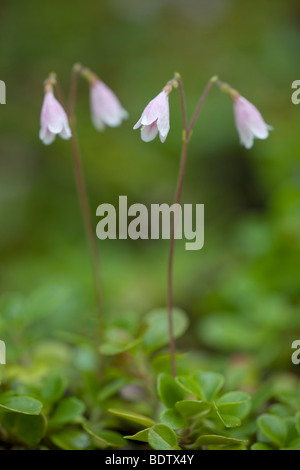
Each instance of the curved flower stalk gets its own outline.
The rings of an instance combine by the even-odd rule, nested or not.
[[[164,88],[161,93],[154,98],[146,107],[137,123],[135,124],[134,129],[141,128],[141,139],[146,142],[152,141],[159,134],[161,142],[165,142],[167,136],[170,128],[169,119],[169,95],[172,89],[178,87],[179,89],[180,98],[183,122],[183,138],[179,174],[175,194],[175,204],[180,204],[183,186],[187,156],[189,140],[196,121],[211,88],[214,83],[218,84],[221,89],[230,94],[234,102],[234,109],[236,125],[240,138],[241,143],[247,148],[252,147],[254,138],[264,139],[268,137],[269,131],[272,128],[266,124],[258,110],[254,106],[228,85],[222,82],[215,76],[210,79],[199,101],[191,120],[188,123],[182,79],[179,74],[175,74],[175,76]],[[173,270],[175,243],[176,221],[176,214],[175,214],[170,243],[168,266],[168,291],[167,295],[170,351],[172,376],[176,377],[175,346],[175,342],[173,328]]]
[[[101,335],[102,293],[101,284],[99,248],[95,230],[93,225],[92,214],[89,203],[84,174],[82,166],[80,152],[75,123],[75,107],[77,88],[77,78],[79,73],[87,78],[91,86],[90,91],[90,100],[93,122],[96,128],[100,130],[104,129],[105,125],[115,127],[121,124],[122,120],[128,117],[128,112],[124,110],[115,94],[92,72],[79,64],[75,64],[72,71],[69,105],[67,108],[57,81],[55,74],[51,74],[45,82],[45,95],[41,113],[41,122],[40,137],[44,144],[48,145],[53,142],[57,134],[64,139],[70,139],[77,192],[82,215],[83,222],[91,257],[95,287],[99,326],[97,340]],[[60,103],[54,96],[54,86],[60,101]]]
[[[155,97],[146,107],[137,123],[135,124],[134,129],[141,127],[141,139],[146,142],[152,141],[158,133],[161,141],[165,142],[167,136],[170,128],[169,119],[169,96],[173,88],[179,88],[180,99],[183,119],[183,129],[184,127],[179,175],[175,195],[175,204],[179,204],[181,200],[189,140],[195,122],[210,89],[215,80],[215,77],[209,81],[195,111],[190,123],[188,123],[186,109],[182,80],[179,74],[175,74],[174,78],[167,83],[160,94]],[[168,315],[171,364],[172,375],[176,377],[176,363],[175,358],[176,354],[174,333],[173,328],[173,270],[177,214],[175,213],[171,236],[168,266],[168,284],[167,293]]]
[[[64,139],[70,139],[77,193],[82,215],[83,223],[90,252],[94,278],[97,307],[98,312],[100,315],[102,300],[100,283],[100,269],[99,256],[96,236],[94,232],[91,213],[83,170],[81,162],[81,158],[74,121],[74,103],[70,103],[70,107],[68,111],[59,86],[55,74],[51,74],[45,82],[45,96],[41,114],[41,124],[40,137],[45,144],[51,144],[54,140],[57,133]],[[53,90],[54,86],[63,105],[54,97]],[[71,81],[71,89],[73,87]]]
[[[71,138],[72,134],[69,124],[68,118],[66,113],[59,101],[54,97],[53,86],[55,82],[55,78],[52,75],[45,83],[45,92],[40,119],[40,128],[39,137],[45,145],[50,145],[55,139],[58,134],[62,139],[67,140]]]

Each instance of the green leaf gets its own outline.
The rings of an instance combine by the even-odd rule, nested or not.
[[[285,447],[281,449],[283,450],[300,450],[300,438],[296,438],[298,439],[294,439],[288,446],[289,447]]]
[[[196,380],[199,385],[201,394],[201,398],[206,401],[212,401],[218,393],[222,387],[224,383],[224,378],[221,374],[213,372],[199,372],[192,377]]]
[[[120,448],[124,447],[128,444],[125,440],[118,432],[109,430],[104,430],[102,431],[98,431],[96,434],[96,438],[99,438],[103,440],[107,443],[109,447],[115,447]]]
[[[8,434],[13,436],[16,440],[31,447],[37,446],[44,436],[46,432],[47,427],[47,423],[46,419],[44,415],[27,415],[19,413],[4,413],[1,419],[1,426]]]
[[[17,413],[21,413],[29,415],[39,415],[41,411],[43,406],[41,402],[29,396],[21,395],[16,396],[0,396],[0,408],[8,411],[12,411]]]
[[[229,392],[221,396],[217,401],[217,402],[219,406],[226,405],[236,404],[245,403],[251,400],[251,399],[250,395],[245,392],[239,391],[232,391],[234,392]]]
[[[298,434],[300,435],[300,412],[298,412],[297,414],[296,412],[295,419],[295,423],[296,429]]]
[[[237,315],[225,312],[218,313],[217,312],[204,318],[199,325],[199,335],[202,341],[208,346],[217,348],[220,351],[232,351],[236,350],[249,351],[257,350],[266,338],[266,329],[259,330],[254,322],[248,320],[244,317],[239,319]]]
[[[77,422],[81,419],[83,414],[85,410],[85,406],[84,403],[75,397],[69,397],[62,400],[58,405],[53,415],[51,420],[51,424],[60,425],[68,423],[73,423]]]
[[[285,442],[287,434],[287,428],[284,420],[275,415],[267,414],[263,414],[258,418],[257,422],[259,430],[262,434],[264,436],[271,442],[275,444],[279,447],[283,446]]]
[[[262,443],[256,443],[251,446],[251,450],[274,450],[269,445]]]
[[[152,419],[131,411],[118,409],[109,409],[108,411],[113,414],[121,418],[137,423],[146,427],[150,427],[154,425],[155,423]]]
[[[40,386],[40,392],[39,396],[40,396],[42,402],[48,405],[52,404],[58,401],[63,395],[65,391],[67,383],[65,379],[60,376],[47,376],[43,381]]]
[[[178,384],[187,392],[191,394],[196,396],[198,398],[202,398],[202,392],[198,382],[194,379],[190,377],[186,376],[180,376],[175,379]]]
[[[146,317],[147,328],[144,335],[143,343],[148,353],[152,352],[168,344],[169,340],[169,333],[168,314],[167,309],[157,309],[148,313]],[[185,312],[179,309],[175,308],[174,307],[173,311],[174,337],[177,338],[183,335],[188,327],[188,318]]]
[[[127,443],[123,437],[118,433],[114,431],[100,429],[98,426],[92,426],[86,423],[84,423],[83,427],[86,432],[92,437],[94,442],[97,447],[101,449],[105,449],[109,447],[121,448],[125,447]]]
[[[133,348],[141,342],[140,338],[134,340],[129,332],[123,329],[114,327],[109,329],[105,334],[106,338],[104,342],[100,346],[99,350],[101,354],[110,356],[111,355],[116,355],[129,350]]]
[[[204,401],[190,400],[184,400],[177,402],[175,406],[176,408],[181,414],[184,418],[188,419],[196,415],[203,414],[205,414],[210,411],[210,410],[212,406],[210,403]]]
[[[91,439],[87,433],[77,429],[71,428],[69,429],[65,429],[56,433],[51,435],[50,438],[54,444],[58,447],[63,450],[85,450],[91,448]]]
[[[158,377],[157,388],[159,397],[166,407],[171,408],[175,405],[176,402],[182,400],[184,397],[184,393],[182,389],[176,382],[172,377],[162,372]]]
[[[207,445],[222,446],[227,446],[238,445],[247,443],[247,440],[243,440],[224,436],[220,435],[201,435],[197,440],[195,444],[195,448],[198,448],[204,445],[207,446]]]
[[[218,399],[216,403],[219,410],[222,414],[237,416],[239,418],[244,418],[249,412],[251,408],[251,402],[250,404],[251,397],[247,393],[239,391],[235,391],[233,392],[229,392],[223,395]]]
[[[288,406],[277,403],[272,405],[269,408],[269,413],[274,414],[282,418],[292,417],[292,411]]]
[[[129,435],[123,437],[126,439],[135,440],[143,442],[148,442],[148,432],[150,428],[148,428],[141,431],[140,431],[133,435]]]
[[[151,447],[155,450],[178,450],[177,437],[174,431],[169,427],[163,424],[157,424],[150,428],[148,432],[148,441]]]
[[[119,378],[103,386],[97,396],[97,400],[101,402],[105,401],[118,392],[126,383],[126,379],[124,378]]]
[[[285,444],[289,443],[297,439],[299,435],[297,431],[296,424],[296,416],[288,416],[290,417],[283,418],[286,425],[287,430],[286,441],[285,439]]]
[[[241,421],[239,417],[223,414],[218,411],[217,414],[221,421],[227,429],[228,428],[232,428],[237,427],[241,425]]]
[[[186,422],[183,418],[179,413],[179,412],[173,409],[168,409],[163,411],[160,415],[160,421],[161,423],[166,425],[175,430],[184,428],[186,426]]]

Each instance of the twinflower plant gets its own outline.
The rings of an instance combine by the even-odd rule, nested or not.
[[[39,137],[46,146],[53,143],[57,135],[66,140],[70,140],[74,171],[78,197],[91,258],[94,280],[99,323],[99,336],[101,331],[102,298],[99,251],[96,234],[94,229],[82,163],[80,150],[75,123],[75,110],[78,76],[85,77],[90,87],[90,102],[92,122],[97,130],[104,130],[106,126],[117,127],[128,117],[128,113],[121,105],[117,97],[110,88],[101,81],[95,73],[80,64],[75,64],[72,70],[69,97],[69,101],[67,105],[55,73],[51,73],[44,83],[44,99],[41,112]],[[54,96],[55,91],[58,98]]]
[[[268,137],[271,126],[267,125],[257,108],[229,85],[219,80],[217,76],[212,77],[208,82],[198,103],[190,121],[188,121],[184,91],[183,84],[180,74],[176,73],[173,79],[169,81],[163,89],[145,108],[140,118],[132,129],[137,129],[141,127],[141,139],[145,142],[152,141],[158,133],[162,143],[164,143],[168,134],[170,129],[169,106],[169,95],[174,88],[179,88],[179,93],[181,106],[183,125],[183,135],[179,174],[175,192],[174,204],[179,205],[181,200],[187,157],[189,141],[197,119],[209,92],[214,84],[218,85],[221,90],[229,94],[233,100],[235,123],[240,139],[241,144],[248,149],[252,147],[254,138],[265,139]],[[168,266],[167,295],[171,368],[173,377],[176,377],[176,368],[175,357],[176,356],[175,345],[173,319],[173,273],[177,218],[175,213],[170,243]]]

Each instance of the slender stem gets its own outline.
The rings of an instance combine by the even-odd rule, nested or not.
[[[189,127],[189,132],[191,132],[194,126],[199,114],[201,110],[205,100],[213,84],[217,81],[217,77],[212,77],[207,84],[205,89],[200,99],[193,115],[190,122]]]
[[[72,136],[70,140],[75,179],[78,197],[87,241],[90,253],[95,287],[96,302],[98,313],[98,322],[101,319],[102,303],[101,280],[100,269],[100,259],[96,235],[93,226],[92,215],[88,198],[83,168],[82,166],[80,150],[75,123],[75,107],[77,86],[78,66],[73,67],[71,79],[69,108],[68,113]],[[58,95],[62,95],[59,85],[57,85]],[[63,97],[60,98],[64,101]]]
[[[181,79],[180,76],[176,78],[177,79],[179,91],[181,108],[182,112],[183,124],[183,128],[186,133],[188,130],[188,123],[186,107],[184,92],[183,84]]]
[[[73,125],[74,125],[75,117],[75,106],[76,102],[77,86],[77,82],[78,74],[81,69],[81,68],[80,64],[75,64],[73,67],[71,75],[70,89],[69,98],[69,118],[72,124]]]
[[[174,262],[175,240],[175,235],[177,224],[177,215],[175,209],[174,218],[174,223],[172,227],[172,231],[171,236],[169,253],[168,270],[168,312],[169,334],[170,347],[171,365],[171,369],[173,377],[177,376],[176,375],[176,353],[174,333],[173,318],[173,270]],[[181,160],[178,181],[175,196],[175,204],[179,204],[181,199],[182,190],[186,164],[188,145],[188,138],[184,138],[181,155]]]
[[[180,98],[183,122],[183,141],[181,155],[179,174],[176,189],[174,203],[176,204],[180,204],[182,194],[187,157],[189,140],[195,123],[213,83],[217,80],[214,76],[208,83],[200,99],[190,123],[188,124],[184,94],[183,84],[179,75],[177,78]],[[168,288],[167,290],[168,306],[169,340],[170,344],[171,369],[174,378],[176,375],[176,353],[173,322],[173,272],[174,264],[175,242],[175,236],[177,225],[177,214],[175,210],[170,243],[168,266]]]
[[[102,304],[101,282],[100,269],[100,260],[96,237],[94,232],[91,212],[88,199],[85,181],[81,162],[81,158],[78,141],[76,130],[74,124],[70,124],[72,132],[71,143],[74,170],[77,189],[81,211],[85,229],[86,236],[90,252],[93,271],[97,306],[98,312],[100,315]]]

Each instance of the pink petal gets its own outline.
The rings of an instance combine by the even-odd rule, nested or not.
[[[143,126],[141,129],[141,137],[144,142],[149,142],[153,140],[156,136],[158,132],[157,123],[155,122],[148,126]]]
[[[261,139],[265,139],[268,137],[271,127],[266,124],[261,114],[255,106],[243,97],[241,96],[234,99],[234,111],[236,124],[238,132],[240,136],[241,143],[247,148],[251,148],[253,144],[254,137]]]
[[[164,90],[156,96],[146,107],[143,112],[141,117],[141,121],[142,125],[149,125],[155,121],[161,116],[168,112],[169,106],[168,95]]]
[[[49,131],[53,133],[54,134],[59,134],[63,129],[63,124],[62,120],[54,119],[53,119],[48,123],[48,127]]]
[[[101,81],[99,80],[91,86],[90,95],[91,109],[92,115],[92,119],[95,126],[98,130],[103,130],[105,124],[111,127],[116,127],[120,125],[124,119],[128,118],[128,113],[121,105],[118,99],[111,89]]]
[[[65,124],[62,130],[59,135],[62,139],[67,140],[72,137],[72,133],[70,128],[68,124],[69,123],[65,123]]]
[[[40,120],[41,124],[40,137],[44,144],[48,145],[54,141],[57,133],[64,139],[69,139],[71,136],[71,131],[69,125],[67,116],[62,106],[54,96],[52,92],[47,92],[45,95],[42,108]]]
[[[135,130],[139,128],[142,124],[142,118],[140,118],[134,126],[133,129]]]
[[[55,139],[55,134],[51,133],[47,128],[41,128],[40,130],[39,137],[45,145],[50,145]]]
[[[141,132],[141,137],[143,141],[148,142],[154,139],[159,131],[160,142],[165,142],[168,133],[170,128],[169,117],[169,97],[167,92],[164,90],[156,96],[146,107],[143,112],[140,118],[133,128],[136,129],[143,125]]]

